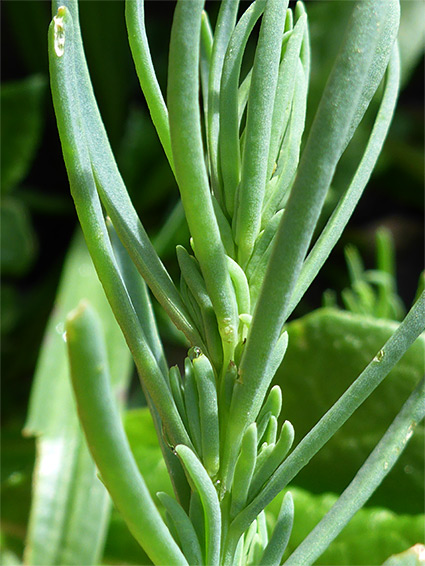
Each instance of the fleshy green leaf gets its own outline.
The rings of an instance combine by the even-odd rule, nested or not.
[[[101,314],[108,345],[108,354],[114,388],[121,395],[126,388],[130,374],[130,355],[119,328],[113,316],[95,272],[82,236],[78,233],[73,242],[67,257],[54,309],[48,323],[36,371],[25,432],[37,437],[37,464],[34,477],[34,493],[30,519],[30,528],[25,559],[31,564],[59,565],[64,563],[73,564],[95,564],[101,555],[110,509],[109,496],[96,475],[95,466],[89,454],[79,426],[69,378],[69,372],[64,339],[64,324],[66,315],[83,297],[91,300]]]
[[[412,547],[404,552],[391,557],[384,562],[382,566],[423,566],[425,559],[425,548],[423,544],[417,544]]]
[[[284,361],[277,373],[275,380],[285,390],[283,415],[293,423],[298,441],[303,437],[352,382],[397,327],[397,323],[329,309],[322,309],[288,324],[289,345]],[[425,339],[422,335],[406,353],[379,388],[315,457],[297,478],[298,484],[317,492],[321,490],[342,491],[380,438],[396,412],[425,371]],[[420,425],[400,461],[378,491],[374,501],[389,508],[406,512],[418,512],[422,509],[424,456],[423,451],[424,426]],[[328,474],[331,466],[334,473]]]
[[[146,98],[152,120],[155,126],[167,157],[169,161],[171,168],[173,168],[173,160],[171,152],[171,146],[168,119],[168,113],[156,75],[150,51],[145,25],[144,0],[137,2],[129,0],[126,3],[126,20],[130,45],[141,87]]]
[[[245,510],[236,517],[231,526],[233,533],[233,538],[239,537],[263,508],[296,476],[327,442],[345,423],[382,382],[388,374],[425,329],[423,314],[425,307],[425,293],[422,293],[403,321],[366,367],[350,386],[301,441],[279,467],[260,493]]]
[[[201,129],[199,102],[199,48],[203,3],[198,0],[194,3],[178,2],[175,10],[171,35],[167,96],[169,111],[171,142],[177,179],[188,224],[194,242],[195,254],[199,262],[206,286],[216,313],[220,333],[223,343],[225,363],[227,365],[237,341],[237,307],[227,267],[223,245],[220,238],[219,230],[213,207],[205,161]]]
[[[238,246],[238,258],[242,268],[246,265],[250,257],[261,226],[261,211],[267,178],[267,165],[272,127],[273,112],[269,110],[274,106],[278,78],[286,9],[288,5],[287,0],[270,0],[266,5],[263,17],[253,66],[250,93],[248,101],[246,131],[244,150],[242,158],[240,186],[238,190],[235,231],[235,241]]]
[[[72,384],[76,399],[79,418],[91,453],[104,483],[117,507],[122,514],[132,533],[152,560],[159,564],[172,564],[187,566],[187,562],[165,524],[154,503],[132,454],[113,395],[106,356],[106,347],[99,317],[87,301],[82,301],[66,318],[66,334]]]
[[[247,41],[257,21],[263,12],[265,5],[264,0],[257,0],[252,3],[241,17],[234,30],[230,39],[228,50],[224,59],[220,92],[220,137],[219,141],[220,151],[220,162],[224,186],[224,195],[225,205],[229,214],[233,216],[236,190],[240,180],[241,159],[239,141],[238,91],[242,61]],[[243,82],[248,88],[242,89],[246,95],[242,97],[246,103],[249,90],[251,73],[248,81]]]
[[[379,566],[389,555],[400,552],[418,542],[423,538],[423,530],[425,526],[425,515],[398,515],[382,507],[365,507],[359,511],[323,554],[314,564],[332,566]],[[284,558],[287,558],[331,507],[335,503],[337,496],[330,493],[316,495],[297,487],[291,487],[295,509],[293,531]],[[281,503],[284,494],[282,492],[266,509],[269,527],[273,527],[276,521]]]
[[[399,34],[400,52],[402,64],[402,85],[406,85],[414,70],[423,55],[425,48],[425,11],[422,2],[412,2],[408,0],[401,0],[401,17]]]
[[[129,230],[139,244],[139,235],[149,250],[141,261],[152,260],[159,270],[155,285],[160,286],[160,294],[166,294],[166,303],[173,313],[181,312],[171,298],[175,293],[181,303],[179,295],[146,235],[123,187],[117,192],[117,183],[122,185],[96,105],[85,65],[78,25],[78,7],[75,1],[68,1],[69,8],[61,5],[49,28],[49,57],[52,94],[63,152],[71,187],[71,191],[89,251],[106,294],[132,353],[137,369],[150,396],[154,402],[172,439],[190,443],[169,390],[165,385],[164,377],[150,348],[118,266],[107,230],[102,205],[97,191],[100,187],[98,176],[105,181],[104,189],[114,189],[105,198],[118,199],[118,209],[108,201],[112,208],[109,212],[117,234],[121,236],[122,221],[125,225],[129,218],[120,216],[122,204],[138,227],[135,232]],[[95,140],[88,139],[88,134],[98,136]],[[104,175],[112,177],[106,182]],[[73,22],[72,12],[75,17],[75,28]],[[136,266],[140,267],[132,254]]]
[[[295,566],[301,563],[310,566],[324,553],[331,542],[335,539],[356,513],[367,501],[391,470],[405,448],[417,426],[425,418],[425,405],[424,401],[425,387],[425,378],[423,378],[404,404],[387,430],[347,487],[326,515],[315,527],[289,557],[285,564]]]
[[[54,45],[50,45],[51,85],[55,109],[64,156],[67,166],[73,195],[82,225],[87,225],[87,219],[81,221],[83,206],[78,207],[78,196],[85,192],[85,198],[90,200],[93,207],[98,209],[97,192],[121,239],[135,264],[157,298],[176,325],[184,331],[191,341],[198,343],[198,337],[186,315],[182,300],[169,275],[154,249],[132,204],[116,164],[98,108],[92,87],[83,48],[78,15],[78,3],[74,0],[54,0],[53,5],[57,7],[64,6],[68,11],[67,32],[63,29],[67,47],[59,55],[55,50]],[[95,213],[90,221],[93,227],[99,220]],[[80,184],[84,174],[86,176],[85,183]],[[71,158],[70,147],[74,150]],[[105,275],[101,279],[105,284]],[[54,44],[54,38],[49,41]]]

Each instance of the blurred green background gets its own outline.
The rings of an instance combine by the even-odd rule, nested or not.
[[[46,36],[51,17],[49,1],[40,0],[3,0],[1,4],[1,253],[2,475],[4,510],[2,517],[2,538],[19,556],[22,551],[29,506],[30,481],[34,460],[34,439],[22,439],[20,432],[26,419],[29,395],[44,331],[54,302],[66,253],[76,228],[76,219],[60,148],[49,88]],[[425,4],[420,0],[402,0],[402,19],[400,42],[403,70],[400,98],[389,136],[373,177],[341,241],[292,318],[297,318],[321,306],[323,293],[328,289],[335,289],[337,297],[350,284],[343,251],[348,242],[358,247],[368,269],[375,266],[375,231],[384,225],[393,235],[396,255],[398,293],[407,309],[412,303],[423,266],[424,112],[424,86]],[[155,238],[177,204],[178,192],[153,128],[137,80],[126,35],[123,1],[83,0],[80,4],[83,37],[95,92],[118,164],[136,208],[148,232]],[[309,15],[312,50],[312,71],[308,113],[308,128],[342,36],[352,5],[350,1],[314,0],[306,3]],[[160,82],[165,91],[169,35],[174,2],[149,0],[146,4],[146,18],[153,57]],[[357,163],[372,123],[373,109],[367,115],[337,172],[323,217],[344,189]],[[172,274],[176,276],[175,244],[187,241],[187,227],[177,219],[157,243],[164,261]],[[170,363],[181,362],[184,350],[162,316],[158,313]],[[139,407],[144,401],[134,376],[128,397],[130,407]],[[404,513],[420,512],[421,505],[395,505],[393,510]],[[303,410],[289,416],[299,430],[304,430],[308,420],[299,417]],[[343,489],[346,477],[340,460],[339,480],[335,482],[335,491]],[[310,476],[301,485],[320,495],[320,489]],[[211,0],[206,6],[213,23],[219,3]],[[111,556],[120,559],[118,547],[108,539]],[[348,329],[337,320],[330,324],[343,334]],[[128,563],[138,563],[139,558],[130,559],[131,543],[126,545]],[[328,400],[317,401],[317,413],[326,409]],[[285,396],[285,384],[291,382],[290,376],[281,379]],[[294,349],[292,364],[298,368]],[[329,465],[325,455],[322,469]],[[376,504],[387,505],[383,497]],[[332,481],[323,490],[332,490]]]

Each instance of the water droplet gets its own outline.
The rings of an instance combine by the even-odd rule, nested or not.
[[[188,356],[190,360],[196,359],[202,355],[202,352],[200,348],[196,346],[191,348],[190,348],[188,352]]]
[[[65,332],[64,331],[62,335],[62,339],[66,344],[67,340],[67,333]]]
[[[59,7],[57,15],[53,18],[54,22],[54,44],[55,52],[58,57],[62,57],[64,53],[65,41],[65,33],[63,17],[65,13],[65,6]]]
[[[55,329],[58,334],[63,334],[64,330],[64,324],[63,322],[59,322],[56,326]]]
[[[389,466],[388,462],[385,462],[384,465],[384,470],[387,470]]]

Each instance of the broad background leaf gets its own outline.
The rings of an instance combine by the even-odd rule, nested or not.
[[[349,386],[380,349],[397,327],[397,323],[387,320],[381,320],[331,309],[319,309],[313,313],[288,324],[289,343],[287,353],[274,381],[282,387],[283,401],[282,417],[291,421],[295,429],[297,443],[303,437]],[[381,385],[297,477],[297,484],[317,493],[329,491],[342,492],[382,436],[403,403],[423,375],[425,362],[425,337],[421,336],[410,349]],[[418,427],[405,453],[374,496],[372,502],[402,513],[417,513],[422,512],[424,459],[423,449],[424,427],[423,423]]]

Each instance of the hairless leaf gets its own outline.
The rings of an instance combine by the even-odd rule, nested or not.
[[[168,375],[168,365],[159,335],[147,287],[118,237],[111,222],[107,218],[106,223],[111,240],[112,247],[119,267],[121,276],[128,293],[147,342],[165,378],[166,384],[171,384]],[[177,497],[182,504],[187,504],[188,492],[189,487],[179,460],[173,455],[164,439],[162,421],[149,393],[142,380],[142,385],[149,408],[151,412],[162,453]],[[186,414],[177,403],[178,400],[174,394],[174,401],[187,431],[187,422],[184,418]]]
[[[379,156],[391,122],[398,93],[400,70],[399,56],[397,45],[394,45],[388,68],[385,89],[378,114],[366,148],[358,168],[350,185],[336,207],[317,241],[305,261],[296,284],[289,308],[289,314],[292,312],[323,265],[341,235],[361,196]]]
[[[170,387],[178,410],[187,430],[188,430],[188,422],[184,403],[182,385],[181,375],[178,366],[172,366],[169,371],[169,377]]]
[[[146,338],[146,340],[164,376],[168,377],[168,365],[160,338],[154,314],[147,287],[143,279],[135,267],[127,251],[119,239],[110,219],[106,219],[106,224],[109,234],[113,250],[124,282],[135,311]]]
[[[104,206],[111,219],[118,234],[140,272],[147,282],[153,293],[178,328],[182,330],[192,343],[198,343],[200,338],[187,313],[182,300],[170,277],[155,251],[138,217],[129,197],[115,162],[95,99],[84,54],[78,17],[78,5],[76,0],[65,0],[61,2],[54,0],[53,4],[63,5],[68,8],[73,19],[74,28],[72,34],[66,34],[66,48],[63,55],[68,59],[68,66],[73,66],[73,79],[76,84],[74,95],[64,110],[70,114],[75,103],[78,99],[82,130],[83,129],[97,190]],[[67,53],[72,48],[72,61]]]
[[[180,199],[179,199],[156,235],[153,237],[152,242],[159,256],[163,256],[172,249],[174,252],[175,244],[175,237],[176,233],[182,230],[186,224],[183,207]]]
[[[284,564],[288,566],[295,566],[301,564],[308,566],[314,563],[354,515],[366,502],[392,468],[405,448],[416,427],[425,418],[425,381],[423,378],[410,396],[387,431],[349,485],[332,508],[291,555]]]
[[[199,404],[199,417],[201,428],[202,461],[209,475],[215,477],[220,466],[220,438],[218,414],[217,391],[215,381],[214,371],[208,358],[202,354],[193,360],[193,372],[198,392]]]
[[[399,360],[416,339],[425,329],[425,293],[424,291],[398,328],[375,357],[355,381],[316,425],[303,439],[285,461],[277,470],[261,492],[253,501],[235,520],[232,527],[238,533],[243,532],[256,516],[297,474],[348,419],[354,412],[369,396],[384,379]]]
[[[226,359],[229,360],[237,339],[237,305],[227,268],[224,251],[212,203],[204,157],[200,121],[200,114],[198,98],[199,46],[203,1],[198,0],[191,2],[179,2],[176,6],[170,41],[170,49],[168,87],[168,99],[171,139],[177,178],[188,223],[195,245],[197,258],[216,313]]]
[[[74,61],[73,22],[69,10],[62,6],[49,27],[49,57],[52,93],[64,158],[70,182],[72,194],[88,248],[108,299],[132,353],[138,370],[162,418],[170,436],[176,444],[179,439],[189,441],[163,375],[147,342],[119,271],[106,227],[100,202],[95,187],[83,122],[81,118],[76,75],[74,71]],[[64,34],[66,47],[59,56],[57,50],[57,38],[59,31]],[[71,105],[75,110],[70,112]]]
[[[272,414],[270,410],[268,410],[259,418],[256,419],[258,435],[258,444],[260,445],[263,440],[264,434],[268,426],[270,420],[272,416]]]
[[[295,84],[290,117],[282,142],[276,165],[276,171],[266,187],[266,196],[263,204],[262,221],[262,226],[267,226],[270,220],[277,210],[287,201],[289,190],[294,180],[299,160],[301,141],[305,125],[307,94],[307,80],[300,61],[298,59],[297,63]]]
[[[278,385],[274,385],[271,389],[261,410],[258,416],[257,421],[261,419],[263,415],[269,412],[274,416],[278,418],[280,414],[282,406],[282,390]]]
[[[229,420],[224,441],[224,448],[222,462],[222,474],[225,487],[230,483],[233,475],[233,471],[237,456],[237,448],[239,445],[241,435],[246,427],[245,423],[254,421],[260,410],[266,392],[274,375],[281,363],[287,348],[288,340],[288,336],[285,331],[276,343],[274,348],[269,354],[268,361],[262,376],[261,390],[254,395],[251,393],[252,404],[247,407],[243,413],[239,412],[239,408],[245,401],[250,392],[240,371],[238,373],[238,379],[235,383],[232,398]]]
[[[199,566],[203,565],[202,552],[196,532],[190,519],[182,507],[171,497],[167,493],[159,492],[157,496],[168,512],[178,533],[181,543],[182,550],[190,565]]]
[[[245,147],[242,160],[241,178],[237,198],[235,233],[235,240],[238,247],[238,260],[243,268],[249,259],[256,239],[260,230],[261,209],[264,196],[267,173],[267,162],[269,151],[272,122],[272,114],[270,110],[274,103],[277,85],[285,19],[283,16],[288,4],[288,0],[269,0],[265,8],[253,66],[249,98],[248,102]]]
[[[202,548],[205,544],[205,517],[201,499],[197,491],[192,491],[190,504],[189,515],[191,521],[194,527]]]
[[[184,363],[185,367],[184,394],[185,405],[188,418],[190,434],[195,448],[198,455],[200,458],[202,455],[202,447],[201,428],[199,410],[199,398],[192,362],[189,358],[186,358]]]
[[[231,361],[226,369],[220,383],[219,396],[219,409],[220,431],[221,438],[225,438],[225,432],[227,427],[227,423],[229,415],[229,410],[231,405],[231,401],[233,390],[237,377],[237,367],[233,360]]]
[[[101,326],[96,314],[87,303],[80,303],[79,307],[68,316],[66,327],[72,381],[81,422],[92,454],[104,483],[117,507],[124,517],[132,533],[155,563],[164,565],[173,564],[187,565],[187,562],[164,523],[152,499],[131,452],[111,391],[104,343],[101,334]]]
[[[240,366],[240,371],[245,387],[239,398],[237,409],[238,413],[254,418],[252,408],[259,405],[256,399],[262,399],[265,393],[263,374],[268,362],[268,352],[278,339],[289,312],[290,300],[322,206],[339,158],[346,145],[352,121],[357,119],[359,108],[364,106],[364,92],[370,81],[369,74],[377,59],[381,60],[383,50],[389,53],[394,43],[396,27],[393,20],[398,17],[399,9],[397,0],[374,2],[367,0],[355,6],[345,40],[325,90],[301,160],[297,176],[277,233],[270,261],[254,314]],[[245,424],[241,423],[240,436],[249,422],[247,418]],[[387,21],[392,22],[392,29],[388,34]],[[377,29],[387,32],[383,39]],[[360,40],[363,48],[359,49]]]
[[[306,79],[306,88],[308,88],[310,73],[310,65],[311,61],[310,46],[309,29],[306,25],[304,32],[304,36],[301,48],[300,56],[303,66]],[[303,2],[300,0],[296,3],[295,9],[296,19],[302,17],[306,12]]]
[[[191,316],[195,323],[197,329],[202,333],[203,327],[201,312],[198,304],[195,299],[186,282],[185,278],[181,274],[180,283],[180,291],[182,295],[185,304]]]
[[[226,254],[233,258],[235,255],[235,245],[234,245],[232,229],[220,205],[217,200],[213,194],[212,199],[213,205],[218,225],[220,233],[220,236],[224,246]]]
[[[202,12],[201,25],[200,63],[200,75],[201,85],[204,116],[204,123],[208,125],[208,104],[209,82],[209,77],[213,44],[213,34],[209,20],[208,15],[205,10]]]
[[[155,127],[171,167],[174,170],[173,160],[171,147],[167,108],[157,79],[150,51],[145,25],[144,0],[126,0],[125,7],[126,21],[130,46],[142,90],[145,96],[153,123]]]
[[[281,508],[272,535],[268,544],[265,549],[260,561],[259,566],[279,566],[280,564],[291,534],[294,517],[294,505],[292,496],[290,492],[287,492],[283,498]]]
[[[214,193],[220,199],[221,191],[221,182],[218,157],[219,153],[219,123],[220,85],[222,74],[223,62],[230,37],[235,25],[239,4],[239,0],[222,0],[221,3],[214,35],[209,78],[207,134],[208,150],[210,158],[210,162],[211,180]]]
[[[238,119],[239,129],[240,131],[241,121],[243,116],[246,108],[249,96],[252,74],[252,67],[240,85],[238,91]],[[240,163],[238,163],[239,169],[240,167]],[[239,160],[240,162],[240,157],[238,153]]]
[[[236,189],[240,180],[240,165],[241,159],[239,145],[239,115],[238,111],[239,93],[239,82],[242,60],[246,44],[255,24],[264,10],[266,0],[257,0],[252,3],[241,17],[232,34],[224,61],[222,75],[220,91],[220,138],[219,142],[220,152],[220,162],[224,188],[225,205],[229,215],[233,217]]]
[[[249,499],[252,500],[255,495],[257,495],[260,489],[282,462],[289,451],[292,445],[295,435],[293,426],[289,421],[285,421],[282,427],[279,439],[268,457],[256,471],[252,480],[249,493]]]
[[[205,526],[205,563],[211,566],[218,566],[220,562],[221,514],[220,506],[216,490],[204,467],[192,451],[187,446],[181,445],[177,445],[176,451],[181,460],[198,492],[204,510]]]
[[[277,229],[284,210],[280,210],[274,214],[258,237],[254,247],[254,250],[249,262],[246,267],[245,272],[251,287],[251,279],[258,265],[263,261],[263,257],[272,241]]]
[[[199,306],[200,313],[202,320],[208,352],[211,358],[219,368],[222,358],[222,348],[217,326],[217,321],[211,301],[206,289],[204,281],[200,272],[195,258],[189,254],[185,248],[181,246],[177,246],[177,257],[182,275],[188,288]]]
[[[250,313],[250,291],[248,283],[246,276],[244,272],[237,262],[228,256],[227,257],[227,262],[230,275],[235,291],[238,307],[238,312],[241,314],[246,313]]]
[[[231,516],[234,517],[242,510],[246,503],[250,486],[256,463],[257,455],[257,428],[255,423],[252,423],[245,432],[241,445],[240,453],[236,464],[232,490]]]
[[[205,355],[202,354],[193,360],[193,371],[198,392],[200,421],[202,452],[202,461],[207,471],[211,477],[216,476],[219,468],[219,452],[220,448],[219,437],[219,424],[218,411],[217,392],[213,367],[208,359]]]
[[[289,118],[291,102],[294,95],[294,91],[297,74],[297,67],[301,48],[307,23],[307,17],[304,13],[298,20],[286,43],[284,55],[280,65],[273,112],[268,163],[268,178],[270,178],[277,159],[279,149],[285,128]]]

